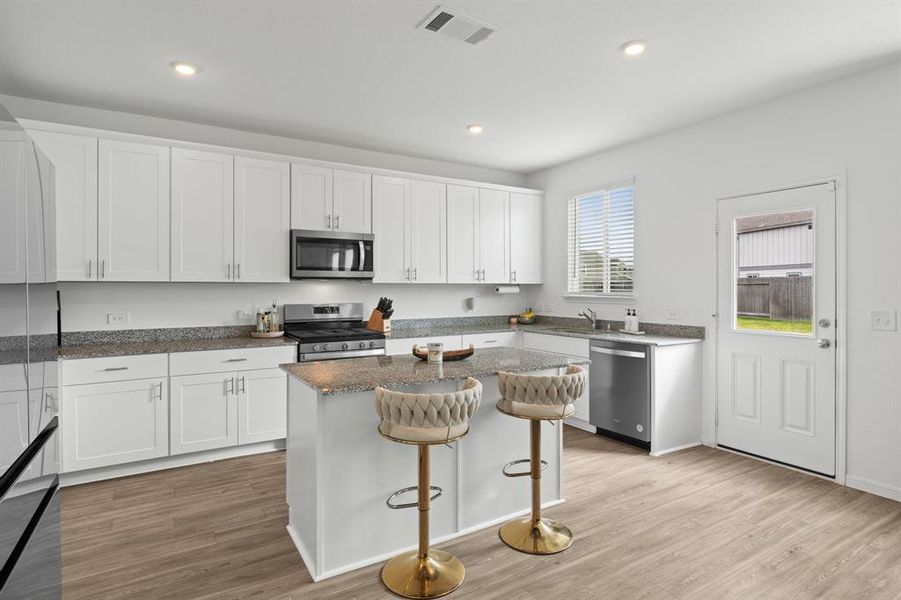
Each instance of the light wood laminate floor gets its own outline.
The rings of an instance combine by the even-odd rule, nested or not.
[[[492,528],[443,545],[466,563],[467,580],[451,597],[461,599],[740,598],[901,598],[901,504],[789,470],[709,448],[696,448],[656,459],[626,445],[566,427],[565,436],[566,503],[547,512],[570,526],[577,537],[572,547],[562,554],[537,558],[507,549]],[[284,454],[278,452],[68,488],[62,491],[64,600],[143,599],[376,599],[392,597],[380,587],[379,564],[314,585],[285,532],[287,512],[284,502]],[[410,544],[416,540],[416,511],[410,511]]]

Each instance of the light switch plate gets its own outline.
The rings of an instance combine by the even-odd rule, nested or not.
[[[874,331],[896,331],[897,327],[896,315],[895,311],[872,311],[870,317],[870,329]]]
[[[109,312],[111,313],[107,313],[107,320],[108,324],[115,325],[121,325],[129,323],[129,313],[125,312],[115,313]]]

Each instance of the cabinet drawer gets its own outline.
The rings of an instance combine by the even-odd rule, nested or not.
[[[562,336],[549,335],[527,332],[523,332],[523,348],[547,352],[589,358],[589,340]]]
[[[172,376],[235,371],[257,369],[276,368],[280,364],[296,362],[297,356],[297,348],[294,344],[280,347],[220,350],[173,353],[169,355],[169,369]]]
[[[410,354],[412,350],[413,345],[424,346],[430,343],[443,343],[445,351],[450,350],[454,350],[462,348],[461,341],[461,336],[436,336],[432,337],[391,339],[386,340],[386,354],[391,355],[397,355]]]
[[[462,347],[466,348],[471,344],[476,348],[505,347],[517,347],[519,341],[517,332],[497,332],[493,333],[464,335],[462,337]]]
[[[100,383],[162,377],[167,376],[167,354],[152,354],[148,355],[109,357],[68,360],[62,361],[62,380],[64,386],[76,385],[90,383]]]

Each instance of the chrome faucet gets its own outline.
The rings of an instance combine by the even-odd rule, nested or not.
[[[599,325],[597,317],[596,312],[590,308],[586,307],[583,312],[579,312],[578,315],[587,319],[591,324],[593,329],[598,329]]]

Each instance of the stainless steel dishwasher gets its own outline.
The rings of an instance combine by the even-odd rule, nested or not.
[[[651,420],[651,347],[640,344],[592,340],[590,344],[590,422],[597,428],[597,432],[648,449],[650,448]]]

